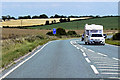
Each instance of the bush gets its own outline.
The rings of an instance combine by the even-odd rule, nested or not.
[[[51,31],[52,32],[47,32],[46,35],[48,35],[53,36],[53,32]]]
[[[46,21],[45,25],[49,25],[49,21]]]
[[[68,30],[67,35],[76,35],[78,34],[74,31],[69,31]]]
[[[65,29],[61,28],[57,28],[56,31],[56,35],[66,35],[66,33]]]
[[[114,35],[113,35],[112,39],[115,40],[120,40],[120,32],[118,33],[117,33]]]

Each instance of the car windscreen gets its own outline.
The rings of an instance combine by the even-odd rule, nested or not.
[[[92,37],[102,37],[102,34],[92,34],[91,38]]]

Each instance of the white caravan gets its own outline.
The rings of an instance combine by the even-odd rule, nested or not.
[[[94,24],[90,25],[86,24],[85,27],[84,36],[84,40],[85,44],[103,44],[104,46],[105,42],[105,39],[103,35],[103,26],[101,25],[96,25]]]

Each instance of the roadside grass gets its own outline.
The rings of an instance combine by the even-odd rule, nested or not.
[[[2,47],[2,67],[1,65],[2,68],[5,67],[11,63],[16,60],[20,57],[23,56],[29,52],[30,52],[39,45],[42,45],[48,42],[48,41],[57,40],[53,38],[50,38],[46,39],[48,38],[40,39],[35,38],[35,40],[33,41],[24,40],[22,43],[18,43],[7,45],[9,46]]]
[[[118,17],[105,17],[103,18],[98,18],[90,19],[82,20],[67,22],[54,24],[48,25],[39,26],[29,27],[25,27],[28,29],[45,29],[49,30],[55,28],[60,28],[58,27],[70,30],[83,30],[86,23],[87,24],[94,24],[103,25],[105,30],[117,30],[118,28]]]
[[[106,39],[106,43],[108,44],[120,46],[120,41],[118,40]]]

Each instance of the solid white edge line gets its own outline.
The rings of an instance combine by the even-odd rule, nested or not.
[[[90,65],[93,70],[95,74],[99,74],[99,73],[95,66],[94,65]]]
[[[49,42],[44,45],[43,46],[42,48],[37,51],[32,55],[20,63],[9,71],[1,77],[0,76],[0,80],[1,80],[7,76],[12,72],[23,64],[34,56],[40,51],[47,45],[50,43],[51,43],[51,41]]]
[[[86,53],[82,53],[84,54],[82,55],[86,57],[87,56]]]
[[[85,58],[88,63],[91,63],[91,61],[87,58]]]

